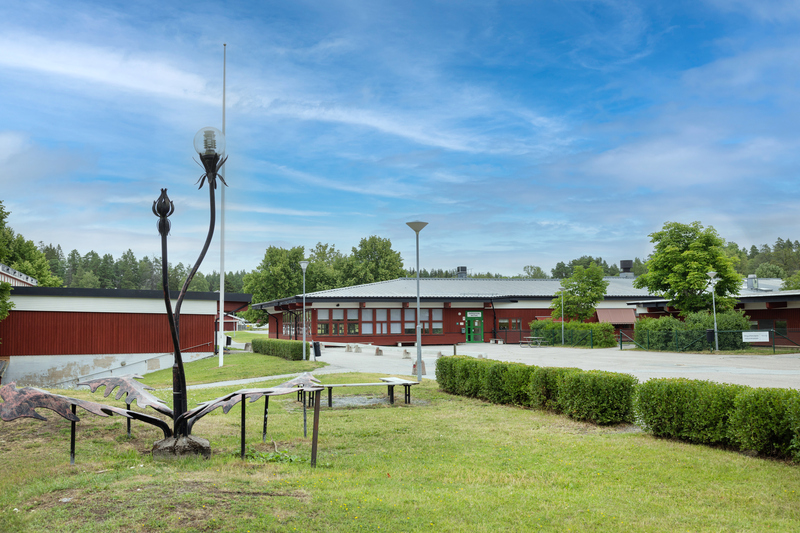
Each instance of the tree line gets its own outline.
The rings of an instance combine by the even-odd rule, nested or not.
[[[40,242],[39,248],[47,260],[52,273],[63,281],[63,287],[135,290],[162,290],[162,265],[161,258],[155,256],[138,258],[130,248],[116,259],[110,254],[99,255],[94,249],[83,255],[75,249],[65,256],[60,245],[45,244]],[[193,279],[188,291],[211,292],[219,290],[219,273],[215,271],[208,275],[198,272]],[[168,267],[168,282],[171,289],[180,290],[192,266],[180,262],[176,264],[169,262]],[[245,271],[226,273],[225,287],[227,292],[241,292]]]

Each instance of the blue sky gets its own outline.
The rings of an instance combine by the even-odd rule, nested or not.
[[[774,242],[778,238],[800,239],[797,219],[800,88],[800,1],[695,0],[691,2],[402,0],[359,0],[228,2],[63,2],[4,0],[0,5],[0,165],[1,198],[11,214],[9,224],[29,239],[118,257],[129,248],[139,257],[161,253],[151,205],[165,186],[175,204],[170,241],[170,261],[193,262],[205,236],[208,218],[208,189],[198,191],[192,139],[201,126],[222,127],[222,45],[227,42],[226,270],[255,269],[268,245],[313,247],[319,241],[347,252],[370,234],[390,239],[409,267],[414,265],[414,234],[404,222],[420,219],[430,223],[421,234],[421,266],[519,274],[527,264],[546,269],[582,255],[601,256],[610,263],[647,255],[652,249],[648,236],[668,221],[700,221],[741,246]],[[219,270],[218,233],[201,271]]]

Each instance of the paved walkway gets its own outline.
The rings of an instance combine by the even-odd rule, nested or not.
[[[617,347],[602,349],[583,349],[563,347],[524,347],[514,344],[503,345],[487,344],[459,344],[455,348],[458,354],[542,366],[578,367],[587,370],[595,369],[632,374],[642,381],[658,377],[681,377],[719,382],[743,384],[755,387],[800,388],[800,354],[759,356],[751,355],[736,355],[694,354],[621,350]],[[416,359],[416,348],[382,347],[383,355],[375,355],[375,347],[362,345],[362,353],[347,351],[345,347],[323,349],[321,360],[330,365],[312,372],[316,376],[332,373],[361,372],[413,377],[412,366]],[[437,354],[448,355],[454,354],[454,345],[424,347],[422,353],[427,373],[425,378],[434,379]],[[193,386],[188,388],[202,388],[240,385],[268,379],[288,379],[298,374],[292,374]]]

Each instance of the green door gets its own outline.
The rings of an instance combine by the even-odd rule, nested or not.
[[[483,320],[481,311],[467,311],[465,320],[466,326],[466,342],[471,343],[483,343]]]

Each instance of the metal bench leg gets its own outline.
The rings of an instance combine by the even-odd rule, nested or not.
[[[328,406],[332,408],[332,387],[328,387]]]
[[[269,416],[269,396],[264,396],[264,429],[261,433],[261,442],[267,442],[267,419]]]
[[[411,403],[411,385],[404,385],[405,401],[406,405]]]
[[[316,469],[319,429],[319,421],[321,397],[319,390],[315,395],[314,412],[312,443],[312,448],[311,467]]]
[[[388,385],[388,392],[390,403],[390,404],[394,404],[394,385]]]
[[[245,459],[245,438],[246,428],[245,430],[246,422],[246,395],[242,394],[241,397],[241,438],[240,453],[241,459]]]

